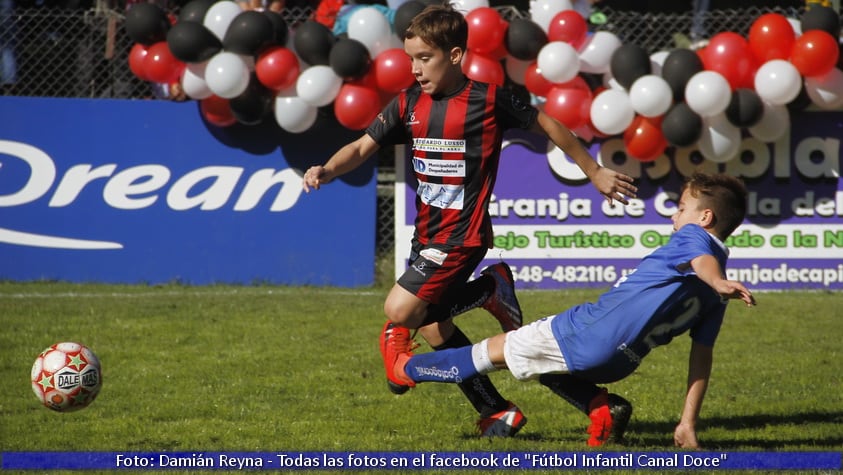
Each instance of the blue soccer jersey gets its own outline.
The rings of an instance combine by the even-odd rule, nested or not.
[[[672,235],[668,243],[644,258],[634,272],[619,280],[612,289],[602,295],[596,302],[579,305],[557,315],[552,322],[553,331],[571,372],[598,384],[616,381],[632,373],[652,348],[669,343],[676,336],[690,330],[690,337],[696,342],[712,347],[719,332],[727,303],[711,288],[694,275],[689,262],[702,254],[714,255],[724,270],[728,253],[723,243],[697,225],[687,224]]]

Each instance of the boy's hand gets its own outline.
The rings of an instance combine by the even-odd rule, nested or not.
[[[303,190],[307,193],[309,193],[311,189],[318,190],[322,184],[328,183],[331,179],[328,179],[326,171],[324,167],[318,165],[310,167],[305,173],[302,184]]]
[[[676,447],[698,449],[699,445],[694,428],[686,424],[681,423],[675,428],[674,437],[674,442]]]
[[[637,197],[637,187],[633,185],[633,178],[602,166],[597,169],[593,177],[590,177],[592,182],[599,192],[608,199],[609,204],[616,200],[623,204],[629,204],[628,199]]]
[[[713,287],[723,298],[730,299],[739,299],[745,302],[747,306],[752,306],[756,305],[756,300],[752,294],[741,282],[722,279],[714,283]]]

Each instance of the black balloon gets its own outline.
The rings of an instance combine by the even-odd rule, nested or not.
[[[207,28],[202,24],[197,22],[189,21],[187,22],[180,22],[173,26],[167,34],[167,43],[169,48],[173,55],[182,62],[191,63],[198,63],[208,60],[222,49],[222,44],[216,36]]]
[[[698,141],[701,136],[703,123],[701,116],[694,112],[686,103],[682,102],[674,105],[664,116],[661,126],[663,135],[668,142],[673,145],[682,147],[692,145]]]
[[[362,42],[354,39],[341,39],[335,43],[331,50],[329,57],[329,63],[334,72],[340,77],[346,80],[350,80],[359,78],[363,76],[369,71],[371,64],[371,58],[367,48]]]
[[[703,70],[703,62],[695,52],[687,49],[675,49],[668,54],[662,65],[662,77],[669,85],[673,93],[674,101],[677,102],[684,100],[685,87],[692,76]]]
[[[249,84],[244,92],[238,96],[229,100],[229,104],[232,112],[236,120],[240,123],[246,125],[256,125],[262,122],[270,113],[274,95],[272,91],[262,85],[256,76],[252,75]]]
[[[180,9],[178,20],[179,23],[188,22],[196,22],[201,24],[204,22],[204,18],[209,8],[218,0],[191,0]]]
[[[764,108],[763,103],[760,97],[754,90],[745,88],[739,88],[734,91],[729,104],[725,112],[728,120],[734,125],[738,127],[750,127],[758,123],[763,116]]]
[[[803,83],[799,93],[792,101],[787,104],[787,107],[790,113],[801,111],[814,104],[806,90]]]
[[[325,26],[313,20],[307,20],[295,29],[293,41],[294,49],[303,60],[310,65],[329,65],[330,61],[329,59],[330,51],[335,42],[335,38],[332,32]]]
[[[399,6],[396,10],[393,23],[394,29],[399,38],[403,39],[403,36],[412,19],[427,6],[419,0],[409,0]]]
[[[817,5],[813,5],[802,14],[800,21],[800,27],[802,32],[813,30],[822,30],[828,32],[835,39],[839,37],[841,28],[839,15],[833,8]]]
[[[264,13],[271,22],[273,29],[273,34],[272,45],[285,46],[288,40],[289,32],[287,24],[282,15],[276,12],[269,10],[265,10]]]
[[[634,82],[640,77],[651,73],[651,64],[649,53],[643,48],[634,44],[624,44],[619,47],[613,52],[610,62],[610,70],[612,75],[618,82],[622,86],[628,90]]]
[[[257,54],[259,50],[268,46],[273,43],[275,32],[271,20],[261,12],[253,10],[248,10],[240,13],[234,18],[226,30],[222,43],[225,50],[239,54],[246,55],[253,55]]]
[[[539,52],[548,42],[548,38],[546,34],[538,24],[531,20],[527,19],[516,18],[510,22],[505,35],[505,46],[510,55],[520,60],[527,61],[535,60]]]
[[[132,6],[126,14],[125,25],[126,31],[128,35],[134,42],[146,45],[150,45],[165,39],[170,26],[170,23],[166,13],[161,7],[156,4],[148,3],[139,3]]]

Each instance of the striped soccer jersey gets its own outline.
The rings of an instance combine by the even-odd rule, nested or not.
[[[452,95],[434,96],[423,93],[417,84],[396,96],[365,131],[380,145],[408,144],[412,154],[411,160],[417,183],[415,237],[422,245],[435,244],[460,247],[491,246],[493,237],[488,207],[495,182],[500,156],[503,131],[510,128],[529,128],[536,122],[537,110],[519,99],[509,91],[491,84],[467,80],[464,87]]]

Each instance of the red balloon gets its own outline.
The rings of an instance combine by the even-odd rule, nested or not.
[[[503,42],[505,35],[507,24],[500,15],[494,8],[486,7],[478,7],[471,10],[466,16],[466,20],[468,24],[468,29],[467,48],[481,54],[491,53],[497,49]]]
[[[795,42],[791,54],[790,61],[804,77],[813,77],[825,75],[836,66],[839,55],[839,47],[832,35],[823,30],[810,30],[803,33]]]
[[[527,68],[525,74],[525,86],[529,92],[537,96],[546,97],[551,88],[555,85],[549,81],[541,74],[536,61],[533,61]]]
[[[140,43],[134,44],[129,53],[128,61],[130,69],[135,76],[144,81],[150,81],[149,77],[147,77],[144,68],[145,61],[148,54],[148,47]]]
[[[397,93],[409,87],[415,82],[415,78],[412,72],[412,66],[411,61],[403,49],[397,48],[392,48],[381,52],[376,56],[373,64],[374,78],[377,88],[390,93]]]
[[[236,124],[237,120],[230,108],[229,100],[215,95],[212,95],[200,101],[200,110],[204,118],[213,125],[220,127],[226,127]]]
[[[656,117],[650,118],[642,116],[637,116],[623,134],[623,138],[628,154],[643,162],[655,161],[664,151],[668,143],[662,132],[661,127],[662,117]]]
[[[751,52],[757,64],[762,64],[770,60],[777,59],[787,60],[790,56],[795,40],[795,33],[791,24],[784,15],[776,13],[766,13],[754,21],[749,31],[748,42]]]
[[[757,69],[757,65],[746,40],[740,34],[732,32],[721,32],[711,38],[708,44],[700,55],[705,69],[718,72],[726,78],[730,85],[732,90],[740,88],[754,88],[754,76]]]
[[[381,100],[377,91],[373,89],[353,84],[346,83],[342,85],[339,92],[334,101],[334,113],[339,123],[345,127],[352,130],[361,130],[366,128],[375,118],[380,111]]]
[[[285,89],[294,85],[300,73],[300,66],[297,57],[292,51],[287,48],[279,46],[275,46],[259,54],[255,67],[256,76],[259,82],[271,90],[278,91]]]
[[[576,11],[576,10],[562,10],[554,16],[548,27],[548,39],[550,42],[555,41],[561,41],[571,44],[575,49],[579,49],[583,45],[587,39],[588,33],[588,26],[583,16]]]
[[[564,83],[558,84],[554,84],[554,87],[571,88],[581,89],[590,93],[591,93],[591,88],[582,76],[578,75],[571,80]]]
[[[551,88],[547,95],[547,99],[544,108],[544,112],[557,120],[570,129],[576,129],[587,124],[590,113],[591,104],[593,98],[590,90],[574,87],[562,87],[556,86]]]
[[[500,61],[488,56],[478,53],[474,53],[469,50],[466,53],[462,63],[462,69],[465,75],[473,80],[494,84],[501,86],[504,84],[506,75],[503,66]]]
[[[144,72],[150,81],[158,83],[167,84],[178,81],[185,68],[185,64],[173,56],[165,40],[152,44],[148,49],[148,53],[144,60]]]

